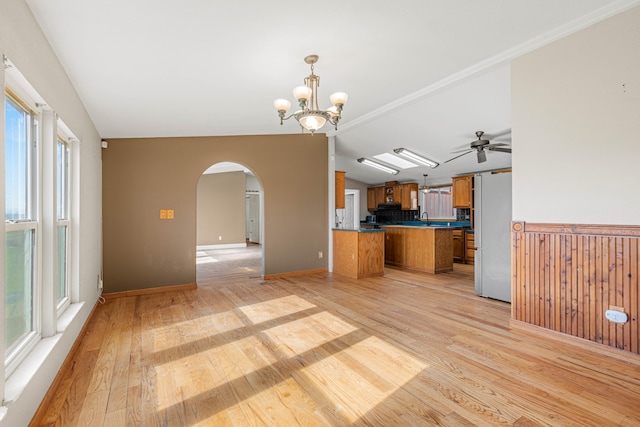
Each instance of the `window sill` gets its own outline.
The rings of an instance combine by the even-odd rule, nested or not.
[[[58,333],[54,336],[41,339],[10,376],[6,379],[5,386],[5,398],[3,404],[5,405],[16,401],[41,369],[48,358],[54,350],[67,329],[77,317],[85,302],[71,304],[58,319]],[[2,418],[2,411],[0,408],[0,421]]]

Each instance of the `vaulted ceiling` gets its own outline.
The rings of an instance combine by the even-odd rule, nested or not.
[[[204,0],[120,0],[98,1],[74,0],[26,0],[72,81],[103,138],[298,133],[301,129],[292,119],[280,126],[272,101],[284,97],[295,103],[291,91],[311,71],[302,59],[309,54],[320,55],[314,72],[322,78],[319,90],[320,108],[329,107],[329,94],[340,90],[350,94],[337,131],[328,125],[321,131],[336,137],[336,169],[347,171],[347,177],[371,184],[392,180],[422,182],[426,172],[430,183],[446,182],[452,175],[511,166],[510,154],[490,152],[485,163],[478,164],[474,152],[447,163],[443,163],[474,140],[478,129],[517,149],[517,139],[511,140],[509,61],[515,57],[636,5],[640,0],[406,0],[395,2],[376,0],[328,0],[320,2],[245,0],[236,2]],[[401,147],[407,148],[440,162],[436,169],[421,167],[406,169],[394,177],[356,162]]]

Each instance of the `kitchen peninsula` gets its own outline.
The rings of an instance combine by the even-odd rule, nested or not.
[[[333,272],[338,274],[357,279],[367,277],[381,276],[384,274],[385,250],[385,230],[379,228],[371,229],[333,229]]]

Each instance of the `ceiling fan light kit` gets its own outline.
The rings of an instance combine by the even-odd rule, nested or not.
[[[432,168],[436,168],[439,164],[439,163],[435,161],[415,153],[411,151],[404,148],[398,148],[393,150],[397,154],[405,157],[427,166]]]
[[[345,92],[337,92],[331,95],[330,100],[333,106],[325,110],[320,110],[318,106],[318,99],[317,97],[320,77],[314,74],[314,65],[318,60],[318,55],[308,55],[304,60],[311,68],[311,74],[304,79],[304,86],[299,86],[293,89],[294,96],[300,106],[300,110],[295,112],[286,118],[285,116],[288,110],[291,106],[291,102],[285,99],[275,99],[274,106],[277,111],[280,118],[280,124],[282,125],[284,120],[294,117],[304,129],[309,130],[312,134],[324,126],[328,122],[332,124],[337,131],[337,125],[340,119],[344,104],[347,102],[348,96]]]
[[[490,151],[502,152],[507,153],[511,153],[512,151],[508,144],[500,143],[492,143],[487,139],[482,139],[484,132],[482,131],[478,131],[475,133],[479,140],[470,143],[470,147],[467,149],[452,152],[451,154],[462,152],[463,153],[443,162],[447,163],[472,152],[475,150],[477,153],[477,159],[478,163],[484,163],[487,159],[485,150]]]
[[[391,174],[396,175],[400,172],[397,170],[377,162],[364,158],[360,158],[356,160],[362,164],[378,169]]]

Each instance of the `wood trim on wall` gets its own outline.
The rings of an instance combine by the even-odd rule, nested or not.
[[[640,257],[640,226],[545,224],[512,222],[512,318],[527,323],[613,347],[640,354],[640,331],[638,324]],[[624,311],[629,319],[625,324],[611,322],[605,318],[605,312],[610,309]]]
[[[110,299],[142,295],[155,294],[173,291],[188,290],[197,288],[197,283],[188,283],[190,284],[174,285],[167,286],[124,291],[107,293],[103,293],[102,296],[106,299]]]

